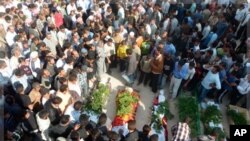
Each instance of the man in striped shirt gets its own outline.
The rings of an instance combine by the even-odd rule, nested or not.
[[[188,141],[190,140],[190,136],[191,130],[188,124],[189,124],[191,119],[188,117],[186,117],[184,121],[185,122],[179,122],[171,128],[172,136],[172,137],[171,141]]]

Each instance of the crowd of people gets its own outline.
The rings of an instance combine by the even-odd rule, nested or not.
[[[157,94],[160,89],[169,88],[168,97],[172,100],[181,95],[181,91],[192,91],[198,89],[197,99],[200,103],[205,102],[208,96],[218,103],[221,103],[223,98],[229,98],[230,104],[237,105],[242,100],[240,106],[245,107],[247,102],[246,98],[250,91],[250,40],[247,34],[247,27],[250,17],[249,7],[248,3],[239,3],[235,0],[128,0],[121,1],[117,0],[5,0],[0,2],[0,88],[1,106],[4,102],[4,135],[5,140],[19,139],[27,141],[31,140],[36,141],[65,140],[80,141],[78,140],[95,141],[107,140],[114,141],[121,140],[130,141],[134,140],[151,141],[157,141],[159,136],[149,134],[151,129],[150,125],[145,125],[141,132],[135,128],[136,121],[129,121],[128,126],[129,133],[125,135],[121,132],[117,133],[113,131],[106,114],[101,114],[97,123],[90,121],[88,114],[83,114],[84,108],[84,103],[91,93],[90,89],[95,82],[101,81],[105,73],[111,74],[117,68],[127,78],[129,85],[142,85],[151,87],[153,93]],[[173,132],[173,140],[188,140],[189,136],[183,135],[180,128],[179,131]],[[180,122],[176,127],[185,126]]]

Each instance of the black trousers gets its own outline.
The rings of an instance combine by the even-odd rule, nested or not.
[[[231,97],[230,104],[235,105],[239,102],[238,101],[245,95],[240,94],[236,87],[234,87],[232,92],[231,93]]]
[[[152,73],[151,76],[151,84],[152,92],[157,93],[158,88],[158,84],[160,77],[161,74],[156,74]]]
[[[127,63],[127,59],[121,59],[119,60],[120,64],[120,71],[122,72],[126,71],[128,61]]]
[[[143,81],[144,85],[148,85],[147,84],[150,78],[150,73],[145,73],[147,72],[140,71],[140,74],[138,82],[140,85]]]

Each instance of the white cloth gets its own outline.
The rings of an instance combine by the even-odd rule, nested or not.
[[[69,16],[71,12],[73,9],[76,13],[77,9],[75,4],[73,4],[73,6],[70,4],[68,4],[67,7],[67,13]]]
[[[57,53],[56,50],[57,41],[53,40],[53,36],[50,40],[46,38],[43,40],[46,45],[50,50],[53,55],[56,56]]]
[[[31,67],[32,65],[31,66],[32,60],[30,62],[30,66],[29,66],[32,72],[32,75],[35,77],[37,77],[37,69],[39,69],[40,71],[41,67],[41,62],[39,58],[37,58],[37,59],[34,63],[34,68]]]
[[[80,111],[76,111],[74,108],[74,105],[72,104],[69,106],[68,106],[64,114],[65,115],[69,115],[70,117],[70,121],[73,123],[75,123],[79,121],[79,116],[80,118],[81,112]]]
[[[6,34],[5,38],[8,45],[11,46],[14,44],[14,38],[17,34],[14,32],[9,32],[9,30]]]
[[[125,17],[125,11],[123,7],[122,7],[118,9],[118,14],[117,14],[119,18],[124,19]]]
[[[65,62],[61,59],[58,59],[56,63],[56,68],[64,67]]]
[[[241,78],[240,81],[239,86],[238,84],[237,88],[240,93],[240,94],[244,95],[249,93],[250,91],[250,83],[247,79],[247,75],[245,78]]]
[[[250,19],[250,12],[248,12],[246,16],[243,20],[240,25],[243,26],[247,24]]]
[[[12,71],[12,72],[16,69],[17,69],[19,64],[18,59],[17,57],[13,56],[12,56],[10,60],[10,68]]]
[[[196,71],[195,72],[195,68],[190,69],[189,67],[188,71],[187,76],[186,74],[185,80],[189,80],[187,79],[191,80],[193,78]],[[187,63],[188,65],[190,64],[188,63]]]
[[[116,126],[112,128],[112,132],[113,131],[119,134],[119,131],[122,130],[123,131],[123,135],[126,136],[129,132],[128,127],[127,129],[127,124],[125,124],[121,126]]]
[[[106,44],[104,44],[105,53],[107,57],[111,57],[109,56],[116,54],[115,49],[115,45],[113,43],[109,46],[106,42]]]
[[[88,0],[77,0],[76,4],[78,8],[79,7],[82,7],[82,12],[86,13],[86,11],[88,8]]]
[[[66,106],[69,102],[70,98],[71,100],[71,95],[68,93],[65,94],[59,91],[56,93],[56,96],[60,97],[62,100],[62,101],[59,105],[60,110],[63,111],[65,110]]]
[[[235,18],[238,22],[241,22],[243,19],[248,10],[249,9],[243,8],[245,9],[237,9],[236,13]]]
[[[36,114],[36,119],[39,130],[40,132],[41,130],[41,135],[43,140],[47,140],[49,136],[48,135],[48,128],[49,128],[51,123],[49,118],[45,119],[41,119],[39,116],[39,113]]]
[[[219,73],[213,74],[210,70],[202,81],[201,83],[204,88],[208,89],[212,89],[210,86],[210,84],[215,83],[216,87],[216,89],[221,89],[221,84],[219,76]]]
[[[172,98],[176,98],[178,90],[182,81],[182,79],[175,78],[174,75],[173,75],[171,79],[170,86],[170,93],[172,93]]]
[[[161,5],[161,7],[163,14],[168,14],[170,6],[170,3],[167,1],[163,1]]]
[[[70,83],[72,82],[68,82],[68,85],[69,91],[73,91],[76,92],[81,98],[81,90],[80,86],[78,82],[75,83],[77,84]]]
[[[229,0],[218,0],[218,5],[224,5],[228,6],[229,4]]]
[[[18,82],[23,85],[25,91],[26,88],[28,88],[28,84],[29,86],[27,79],[28,81],[28,77],[25,75],[21,76],[23,77],[17,78],[14,74],[11,78],[11,82],[14,87],[14,85],[17,81]],[[15,87],[12,88],[17,89]]]
[[[202,32],[203,37],[201,38],[204,39],[207,37],[211,30],[211,28],[208,24],[207,26],[205,26]]]
[[[67,38],[67,37],[66,33],[64,33],[61,31],[60,30],[57,34],[58,41],[61,47],[63,47],[64,42]]]

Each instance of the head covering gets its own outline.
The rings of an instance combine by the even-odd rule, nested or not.
[[[80,68],[84,71],[87,71],[88,67],[85,65],[84,65]]]
[[[87,49],[83,48],[81,50],[82,55],[83,54],[87,54],[88,53]]]
[[[33,51],[32,53],[31,51],[30,57],[33,58],[39,57],[38,56],[38,52],[37,51]]]

